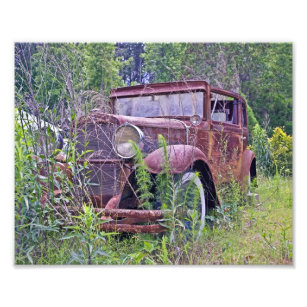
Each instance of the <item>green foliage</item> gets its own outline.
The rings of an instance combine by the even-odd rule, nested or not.
[[[148,168],[143,159],[143,155],[141,151],[137,145],[133,142],[131,140],[131,143],[133,147],[136,154],[135,155],[134,160],[136,167],[136,172],[135,170],[136,175],[137,185],[137,192],[141,201],[143,207],[147,209],[152,209],[151,199],[152,200],[154,195],[151,192],[152,187],[153,185],[151,177]]]
[[[156,178],[157,190],[158,191],[157,196],[158,199],[162,205],[163,208],[169,208],[172,206],[173,200],[174,183],[174,179],[171,173],[167,145],[165,138],[161,135],[159,133],[158,138],[158,142],[161,149],[162,147],[163,153],[164,161],[161,172],[158,174]]]
[[[251,107],[247,104],[247,108],[248,124],[249,133],[251,136],[251,133],[254,129],[256,125],[260,125],[259,124],[257,120]]]
[[[201,265],[232,264],[293,264],[292,207],[292,177],[259,177],[259,185],[254,192],[259,194],[260,200],[259,204],[248,204],[238,207],[239,211],[233,215],[239,217],[232,220],[231,227],[226,223],[217,224],[213,222],[203,230],[203,234],[197,242],[192,245],[187,243],[183,245],[170,244],[168,236],[160,238],[156,236],[147,234],[136,234],[123,239],[115,236],[105,237],[106,241],[102,240],[100,246],[109,256],[97,255],[92,263],[99,264],[169,264],[196,264]],[[63,236],[55,233],[54,237],[49,237],[37,247],[35,253],[30,252],[33,263],[44,264],[67,264],[72,256],[71,250],[78,252],[82,243],[76,238],[60,240]],[[16,259],[17,263],[28,263],[21,257]]]
[[[106,242],[105,238],[106,234],[100,230],[100,225],[108,221],[109,220],[101,220],[98,213],[95,213],[91,207],[84,204],[83,209],[77,216],[74,216],[74,218],[80,221],[73,224],[75,225],[65,227],[70,231],[68,235],[62,238],[63,241],[68,239],[75,238],[79,241],[79,246],[78,252],[72,251],[72,256],[68,263],[69,264],[73,263],[84,264],[95,264],[96,257],[101,256],[109,256],[101,248]],[[112,233],[108,233],[107,235],[112,235]]]
[[[131,86],[129,85],[141,84],[146,82],[147,74],[144,70],[144,60],[143,56],[145,44],[143,43],[117,43],[116,46],[117,46],[116,53],[116,57],[122,59],[120,60],[126,64],[120,68],[119,74],[122,78],[126,85]]]
[[[256,156],[257,165],[258,169],[262,172],[267,176],[271,174],[275,171],[273,166],[273,162],[272,149],[265,130],[263,129],[258,125],[256,125],[252,133],[253,136],[252,141],[252,149],[254,152]]]
[[[111,88],[123,86],[123,82],[119,74],[119,70],[124,67],[125,63],[121,61],[117,58],[115,56],[116,45],[109,43],[89,43],[84,46],[85,54],[84,52],[85,59],[84,63],[86,71],[88,86],[89,89],[92,89],[97,91],[101,90],[108,94],[109,94]]]
[[[28,261],[33,264],[33,255],[37,252],[36,247],[46,240],[47,235],[53,236],[59,229],[61,222],[54,218],[53,212],[47,207],[41,207],[41,201],[44,193],[46,193],[46,185],[48,182],[48,178],[45,178],[45,185],[42,184],[42,177],[40,174],[40,166],[37,159],[33,159],[33,148],[36,140],[26,133],[25,127],[20,122],[20,117],[16,113],[15,124],[15,240],[16,263],[20,261],[24,262]]]
[[[280,127],[276,127],[273,131],[273,135],[272,136],[269,140],[270,145],[272,149],[273,161],[280,175],[292,175],[292,137],[286,134]]]
[[[162,263],[165,264],[170,264],[169,255],[167,245],[168,240],[166,236],[163,236],[161,242],[161,253]]]
[[[250,106],[248,102],[248,100],[245,94],[241,92],[240,91],[240,95],[245,99],[247,107],[248,126],[249,132],[249,142],[251,141],[252,137],[252,132],[257,124],[259,125],[258,121],[255,116],[253,109]]]
[[[76,142],[76,136],[72,135],[71,141],[66,151],[66,166],[72,176],[67,176],[66,172],[58,168],[56,162],[56,157],[60,150],[56,149],[56,141],[49,127],[44,130],[38,126],[39,121],[33,117],[27,117],[27,114],[16,111],[15,128],[15,226],[16,248],[16,263],[41,263],[42,259],[49,248],[48,244],[59,244],[53,242],[58,240],[63,231],[63,226],[72,223],[72,219],[68,210],[67,206],[81,207],[84,196],[80,195],[80,191],[87,195],[87,188],[91,184],[88,180],[88,165],[75,162],[80,158],[87,152],[86,147],[84,152],[78,153],[75,148]],[[59,195],[55,196],[54,190],[62,191]]]
[[[187,44],[185,43],[146,43],[145,48],[145,53],[142,55],[145,61],[145,68],[150,74],[150,81],[161,82],[167,82],[181,80],[182,78],[182,68],[184,64],[186,53],[185,55]]]

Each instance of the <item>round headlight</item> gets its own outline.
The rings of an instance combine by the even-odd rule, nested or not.
[[[132,140],[136,145],[140,146],[143,139],[143,132],[137,127],[131,124],[126,123],[117,128],[117,129],[114,135],[113,144],[114,149],[119,156],[123,158],[128,159],[134,157],[136,153],[131,142]]]

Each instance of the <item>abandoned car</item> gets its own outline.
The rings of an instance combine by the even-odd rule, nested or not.
[[[79,162],[87,161],[89,169],[90,179],[89,194],[96,211],[101,211],[103,215],[112,220],[102,225],[103,230],[123,232],[141,232],[158,233],[166,230],[158,221],[163,217],[163,210],[159,210],[159,204],[151,210],[144,209],[137,194],[137,183],[135,172],[134,157],[136,153],[131,141],[138,145],[144,156],[144,161],[153,179],[161,172],[165,159],[163,148],[159,148],[158,135],[163,135],[166,141],[170,170],[173,175],[181,175],[178,185],[183,186],[192,181],[200,192],[198,210],[202,228],[208,210],[219,204],[216,188],[216,184],[228,182],[232,177],[246,186],[256,175],[256,162],[254,152],[247,150],[248,134],[247,107],[244,99],[236,93],[211,86],[206,81],[186,81],[180,82],[149,84],[113,89],[110,95],[109,110],[94,109],[88,116],[80,118],[76,127],[78,143],[77,148],[79,152],[88,151]],[[195,173],[200,174],[195,179]]]

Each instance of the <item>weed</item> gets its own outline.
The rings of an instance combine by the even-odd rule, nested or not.
[[[77,252],[72,251],[72,256],[68,263],[93,264],[97,256],[104,256],[108,257],[108,254],[100,248],[106,243],[105,235],[109,236],[113,233],[105,233],[100,230],[100,225],[108,221],[106,220],[101,220],[98,213],[94,213],[93,209],[91,207],[84,204],[83,209],[77,216],[74,216],[75,219],[79,220],[79,223],[75,223],[74,225],[66,227],[70,231],[68,235],[61,239],[64,240],[74,238],[78,240],[79,244],[79,248]]]
[[[136,172],[137,188],[136,192],[138,193],[142,206],[146,209],[152,209],[152,203],[150,202],[153,198],[154,195],[150,192],[152,188],[153,185],[150,174],[148,171],[147,165],[145,163],[143,159],[143,155],[141,151],[137,145],[133,142],[131,140],[131,143],[134,149],[135,153],[134,161],[136,166]]]

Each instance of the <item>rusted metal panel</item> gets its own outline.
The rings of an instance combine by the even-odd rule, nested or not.
[[[139,85],[114,89],[111,90],[110,98],[135,96],[144,95],[156,94],[169,93],[180,92],[184,91],[207,90],[209,84],[205,81],[177,81],[179,82],[160,83]]]
[[[93,208],[94,212],[101,214],[101,219],[107,221],[101,225],[101,229],[105,231],[125,232],[134,233],[157,233],[164,232],[166,228],[158,224],[136,225],[139,223],[151,223],[158,220],[163,218],[163,211],[159,210],[137,210],[115,209],[107,209]],[[70,212],[74,212],[76,213],[80,211],[80,208],[76,207],[69,207],[67,208]],[[54,208],[59,211],[65,209],[58,206]]]
[[[253,159],[255,159],[255,155],[252,151],[248,150],[245,150],[242,156],[242,166],[240,176],[240,181],[244,182],[244,177],[248,176],[249,174],[249,172]]]
[[[244,101],[245,102],[244,98],[238,94],[234,92],[227,90],[212,86],[210,86],[211,88],[211,92],[213,93],[217,93],[222,95],[231,97],[236,98],[241,101]]]
[[[122,232],[131,233],[160,233],[165,231],[164,227],[158,224],[148,225],[139,225],[119,224],[113,224],[105,223],[101,225],[101,229],[105,231],[119,232],[124,233]]]
[[[201,160],[210,165],[209,161],[201,150],[196,147],[189,145],[172,145],[167,147],[171,171],[175,174],[179,174],[185,171],[189,166],[193,164],[194,161]],[[156,174],[160,173],[162,169],[165,162],[164,154],[163,152],[163,148],[160,148],[155,151],[147,156],[144,160],[148,167],[151,172]]]
[[[109,209],[99,210],[99,209],[95,211],[98,212],[102,214],[103,215],[112,217],[114,219],[125,217],[136,218],[145,219],[149,220],[154,221],[163,217],[163,211],[161,210],[138,210],[118,209]]]
[[[143,210],[137,209],[133,210],[127,209],[109,209],[93,208],[94,212],[97,213],[101,214],[101,216],[109,217],[113,219],[124,218],[136,218],[144,220],[154,221],[163,218],[163,211],[161,210]],[[78,212],[83,209],[81,209],[77,207],[67,207],[68,210],[72,212]],[[59,206],[54,207],[58,210],[62,208]]]

